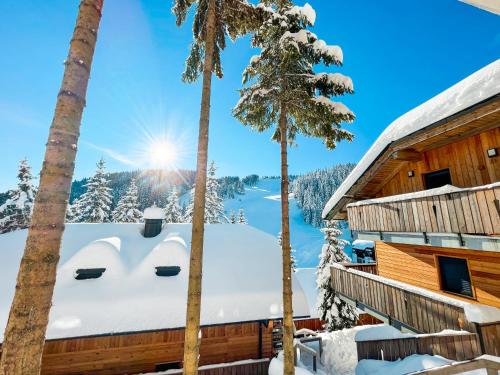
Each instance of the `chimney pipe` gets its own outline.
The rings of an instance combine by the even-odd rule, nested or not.
[[[145,209],[143,217],[145,221],[144,232],[143,234],[145,238],[149,238],[154,237],[160,234],[162,229],[162,226],[164,218],[164,211],[160,208],[153,204],[154,205]]]

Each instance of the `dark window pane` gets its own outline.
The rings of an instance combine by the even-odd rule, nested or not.
[[[79,280],[94,279],[101,277],[103,273],[104,273],[106,269],[104,268],[92,268],[90,269],[77,269],[76,272],[75,279]]]
[[[449,292],[463,295],[471,297],[473,296],[471,282],[468,270],[467,262],[465,259],[446,257],[438,257],[440,269],[441,277],[442,289]]]
[[[181,268],[178,266],[159,266],[154,268],[156,268],[156,274],[157,276],[168,277],[175,276],[180,273]]]
[[[426,189],[431,189],[440,187],[448,184],[452,185],[451,177],[449,169],[445,169],[443,170],[442,170],[430,173],[424,175],[425,181],[425,185]]]

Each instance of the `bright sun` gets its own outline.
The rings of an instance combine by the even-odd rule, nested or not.
[[[174,162],[176,159],[177,154],[175,148],[172,144],[168,142],[163,141],[161,142],[155,142],[151,144],[149,152],[150,156],[151,163],[158,166],[166,166]]]

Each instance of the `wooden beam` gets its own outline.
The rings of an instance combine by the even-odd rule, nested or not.
[[[423,159],[423,154],[418,151],[412,148],[406,148],[408,149],[403,149],[395,151],[391,154],[392,159],[402,161],[419,161]]]

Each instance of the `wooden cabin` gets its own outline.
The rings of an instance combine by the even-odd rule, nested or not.
[[[53,375],[90,374],[94,375],[133,374],[180,368],[182,364],[191,228],[191,224],[158,224],[158,208],[145,212],[146,224],[70,224],[66,226],[61,249],[61,255],[42,364],[42,373]],[[271,357],[281,344],[282,293],[281,252],[275,238],[248,225],[206,225],[205,232],[204,269],[201,322],[202,330],[200,365],[206,365]],[[15,287],[16,275],[24,247],[27,231],[23,230],[0,235],[0,336],[4,331]],[[311,318],[310,302],[298,279],[293,276],[294,310],[297,329],[304,328],[317,329],[321,323],[317,319]],[[249,366],[264,368],[266,363],[260,362]]]
[[[324,219],[347,220],[354,238],[364,241],[373,241],[375,249],[375,263],[332,267],[332,283],[337,292],[345,299],[386,322],[404,330],[422,333],[432,333],[447,329],[465,329],[480,335],[484,352],[500,355],[500,189],[500,61],[499,59],[394,121],[380,136],[328,202],[323,212]]]

